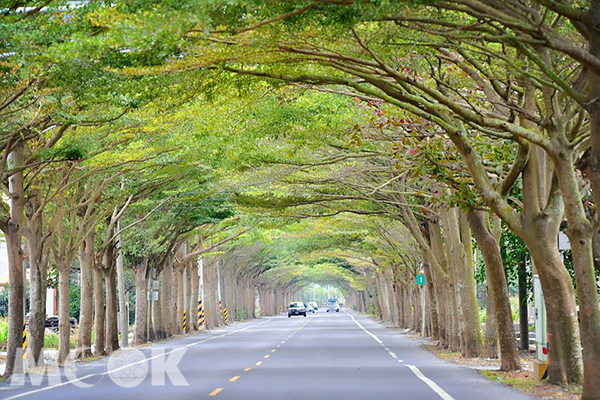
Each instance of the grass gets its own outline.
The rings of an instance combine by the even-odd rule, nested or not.
[[[93,357],[89,357],[81,359],[80,362],[90,362],[99,360],[103,358],[103,356],[91,356]]]
[[[446,360],[455,360],[462,357],[461,353],[459,352],[451,352],[447,350],[441,349],[438,347],[434,345],[421,345],[421,347],[431,352],[437,356],[439,358]]]
[[[489,379],[512,386],[516,389],[529,393],[535,393],[537,388],[541,386],[541,382],[534,380],[531,372],[525,371],[517,375],[501,371],[479,370],[479,373]]]
[[[50,349],[58,349],[59,343],[59,336],[57,332],[54,332],[45,334],[44,339],[44,347]],[[75,349],[77,344],[78,332],[76,328],[72,334],[71,334],[69,343],[70,345],[70,349]]]

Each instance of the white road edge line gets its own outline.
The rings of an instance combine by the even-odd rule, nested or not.
[[[377,343],[382,344],[384,343],[376,336],[370,332],[351,315],[344,311],[362,330],[374,339]]]
[[[454,398],[446,392],[438,385],[433,381],[425,376],[416,366],[405,364],[416,376],[426,384],[444,400],[454,400]]]
[[[445,391],[438,385],[433,381],[425,376],[417,367],[412,365],[404,364],[421,380],[426,384],[437,394],[444,400],[456,400]],[[378,337],[370,332],[351,315],[348,312],[344,311],[363,331],[369,335],[380,344],[384,343],[378,338]]]
[[[25,392],[5,398],[5,400],[11,400],[21,398],[29,395],[38,393],[64,386],[77,382],[79,382],[95,376],[103,376],[137,365],[150,361],[154,359],[168,355],[186,348],[207,342],[211,340],[220,338],[258,326],[273,320],[270,318],[265,321],[223,334],[195,342],[182,346],[170,351],[129,364],[123,366],[112,370],[94,374],[89,374],[82,377],[66,381],[56,385],[48,386],[27,392]]]

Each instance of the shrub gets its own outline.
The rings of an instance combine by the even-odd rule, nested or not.
[[[54,349],[58,349],[59,341],[58,333],[53,332],[51,333],[47,333],[44,337],[44,346],[45,348]]]
[[[5,351],[7,346],[8,330],[8,319],[6,318],[0,318],[0,350]]]

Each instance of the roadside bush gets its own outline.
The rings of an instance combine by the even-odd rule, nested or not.
[[[8,319],[6,318],[0,318],[0,350],[5,351],[7,346],[8,330]]]
[[[44,339],[44,348],[53,349],[58,349],[59,341],[58,333],[57,333],[51,332],[53,333],[49,333],[45,334]]]

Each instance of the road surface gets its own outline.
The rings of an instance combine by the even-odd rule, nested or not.
[[[526,395],[481,377],[476,371],[442,361],[419,347],[419,343],[366,317],[353,312],[328,313],[320,311],[307,317],[278,317],[258,319],[216,331],[205,332],[143,349],[123,351],[109,358],[87,363],[76,363],[69,370],[43,377],[41,382],[24,382],[21,386],[7,385],[0,386],[0,398],[113,400],[188,399],[301,400],[314,399],[341,400],[362,399],[377,400],[422,399],[467,400],[504,399],[508,400],[531,399]]]

